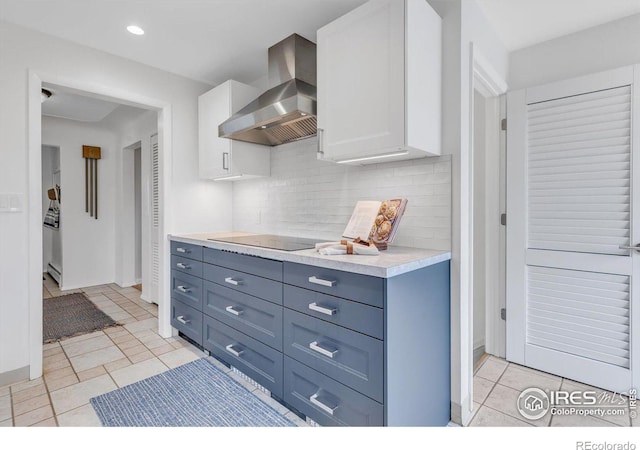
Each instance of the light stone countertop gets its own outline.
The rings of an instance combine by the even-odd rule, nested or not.
[[[321,255],[314,249],[294,251],[286,251],[208,240],[217,238],[252,235],[258,233],[230,232],[223,233],[208,233],[173,235],[168,236],[169,240],[203,246],[211,248],[282,261],[286,261],[384,278],[389,278],[452,259],[451,253],[447,251],[402,247],[390,245],[388,249],[380,252],[379,256],[357,255]]]

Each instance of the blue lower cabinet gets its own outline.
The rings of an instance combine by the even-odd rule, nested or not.
[[[352,389],[324,375],[285,355],[284,360],[284,401],[322,426],[384,426],[384,410],[383,405]]]
[[[384,395],[384,342],[366,335],[284,308],[284,353],[289,356],[350,387],[366,395],[379,402],[383,402]]]
[[[209,316],[226,324],[282,352],[282,320],[283,314],[281,306],[238,291],[207,281],[203,281],[203,312]]]
[[[171,325],[199,345],[202,345],[202,335],[203,329],[202,312],[199,311],[187,305],[176,299],[171,299]]]
[[[203,347],[220,359],[235,367],[242,372],[273,393],[277,397],[282,398],[283,392],[283,355],[276,350],[204,314],[203,335]]]
[[[171,297],[179,300],[197,310],[202,310],[202,279],[191,275],[174,270],[171,270]]]

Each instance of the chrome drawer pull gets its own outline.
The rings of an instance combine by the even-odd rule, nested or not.
[[[311,283],[329,287],[331,287],[335,286],[337,282],[334,280],[326,280],[319,278],[318,279],[316,276],[312,276],[307,279]]]
[[[331,351],[324,348],[320,346],[319,345],[317,341],[316,341],[309,343],[309,348],[321,354],[330,358],[333,358],[334,356],[338,351],[339,350],[335,350]]]
[[[186,320],[185,321],[184,316],[179,316],[175,319],[179,322],[185,325],[190,323],[190,320]]]
[[[225,347],[228,352],[237,357],[240,357],[243,352],[243,350],[238,351],[233,348],[234,344],[230,344]]]
[[[190,293],[191,291],[191,289],[181,285],[179,287],[178,285],[176,289],[180,291],[181,292],[186,293]]]
[[[334,308],[331,309],[320,306],[315,302],[308,304],[309,309],[323,314],[331,316],[336,314],[336,309]]]
[[[237,309],[233,306],[230,305],[225,308],[226,311],[232,314],[237,316],[241,315],[244,311],[241,309]]]
[[[190,265],[179,262],[179,263],[176,264],[177,267],[183,269],[190,269],[191,267]]]
[[[176,250],[177,252],[182,253],[190,253],[190,250],[186,248],[181,247],[177,247]]]
[[[310,402],[325,412],[331,415],[333,415],[335,410],[339,406],[336,406],[332,408],[326,405],[319,400],[317,399],[318,395],[317,393],[313,395],[309,398]]]
[[[224,282],[237,286],[241,284],[241,281],[234,280],[232,277],[226,277]]]

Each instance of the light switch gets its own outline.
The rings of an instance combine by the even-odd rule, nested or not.
[[[23,212],[23,200],[24,194],[18,193],[0,193],[0,213],[6,213]]]

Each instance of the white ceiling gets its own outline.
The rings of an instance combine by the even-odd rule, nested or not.
[[[267,48],[293,33],[297,33],[315,42],[317,29],[358,6],[367,0],[83,0],[0,0],[0,19],[133,60],[196,80],[215,85],[232,78],[248,84],[264,78],[267,71]],[[507,48],[512,51],[629,15],[640,13],[640,0],[476,0]],[[71,92],[71,97],[55,96],[42,108],[45,114],[66,117],[82,117],[86,121],[97,121],[111,112],[116,105],[79,97]],[[144,36],[134,36],[124,29],[131,24],[137,24],[147,31]]]
[[[62,118],[84,122],[100,122],[120,105],[116,103],[101,100],[70,92],[62,89],[46,85],[44,87],[52,93],[52,96],[42,103],[42,115]]]
[[[80,0],[0,0],[0,19],[98,49],[196,80],[215,85],[232,78],[249,83],[262,78],[267,73],[267,48],[295,32],[315,42],[317,29],[358,6],[367,0]],[[583,29],[640,12],[640,0],[476,0],[508,49],[515,50]],[[147,31],[144,36],[135,36],[125,31],[126,25],[137,24]]]
[[[508,50],[513,51],[555,38],[628,16],[640,13],[640,0],[476,0]]]
[[[365,2],[364,0],[97,0],[0,0],[0,19],[130,59],[193,79],[215,85],[232,78],[249,84],[267,74],[267,48],[295,32],[315,42],[317,29]],[[144,36],[135,36],[125,31],[129,24],[139,25],[146,31]]]

